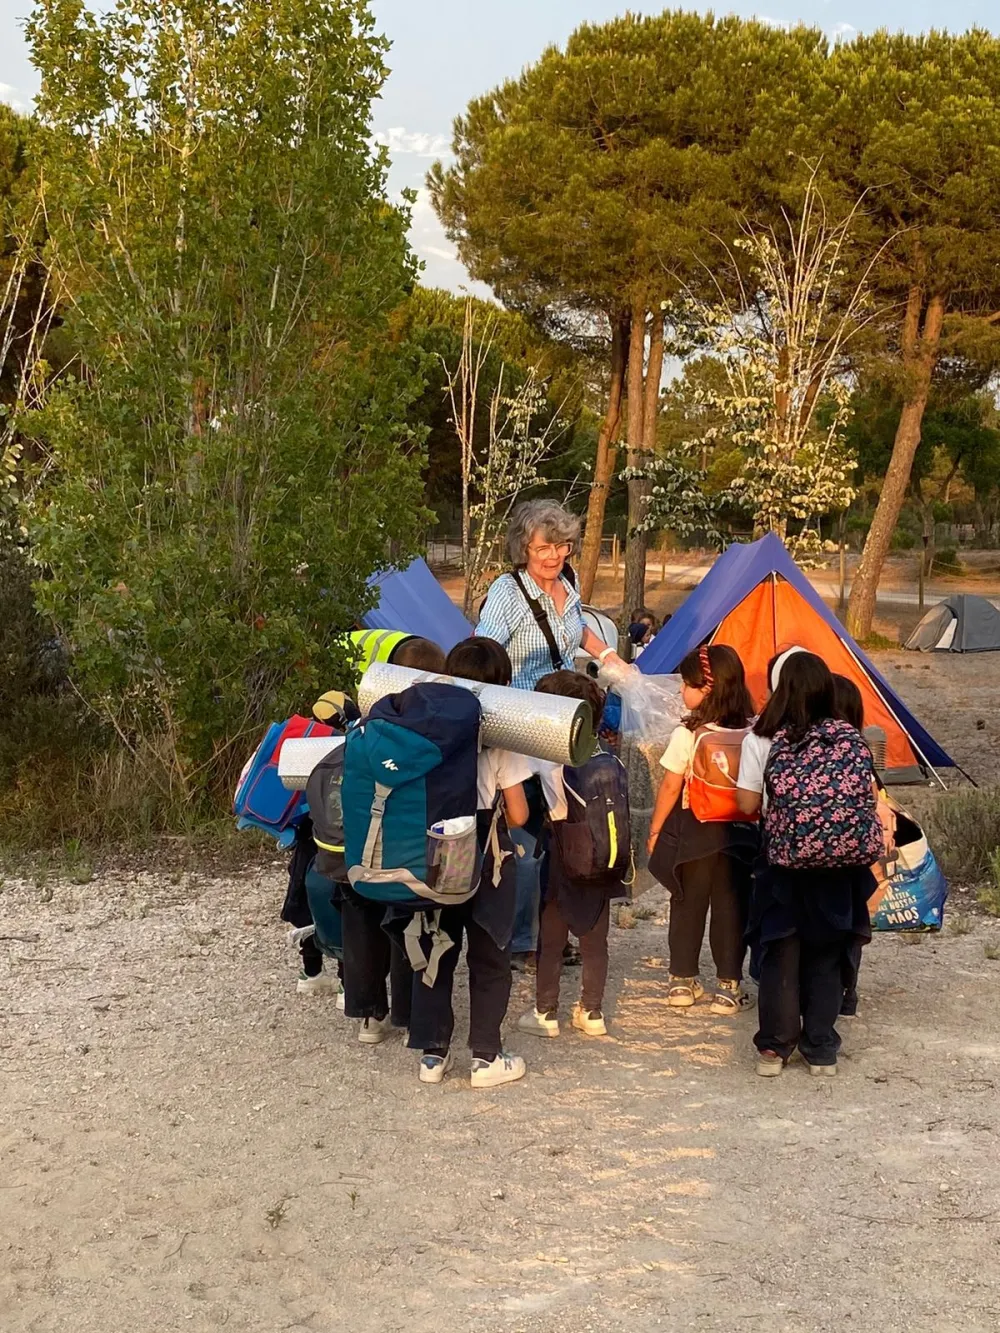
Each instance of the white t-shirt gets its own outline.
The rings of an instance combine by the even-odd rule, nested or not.
[[[762,807],[766,805],[767,797],[764,782],[764,772],[772,743],[771,739],[750,732],[742,741],[738,783],[738,787],[762,795]]]
[[[552,820],[557,821],[565,820],[568,812],[563,775],[564,766],[543,760],[531,760],[533,768],[540,780],[546,805]]]
[[[498,792],[513,787],[530,779],[534,772],[533,761],[525,756],[499,748],[486,748],[480,752],[478,762],[478,801],[480,809],[491,809]]]

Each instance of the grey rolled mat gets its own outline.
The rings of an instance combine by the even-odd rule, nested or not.
[[[466,688],[478,696],[482,711],[482,744],[573,767],[581,765],[593,754],[595,743],[593,720],[589,705],[579,700],[484,684],[453,677],[418,671],[386,663],[375,663],[365,672],[359,688],[358,705],[365,716],[378,700],[421,682],[435,681]]]

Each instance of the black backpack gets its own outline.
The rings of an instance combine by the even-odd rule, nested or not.
[[[317,849],[316,870],[332,880],[347,881],[347,870],[345,858],[342,790],[345,744],[340,744],[316,765],[307,781],[306,798],[312,823],[312,837]]]
[[[615,755],[599,752],[579,768],[564,767],[563,777],[567,803],[567,818],[561,821],[553,821],[552,828],[564,872],[569,880],[606,884],[610,888],[626,883],[631,865],[631,830],[626,769]]]

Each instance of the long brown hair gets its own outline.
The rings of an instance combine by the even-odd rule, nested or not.
[[[701,726],[712,724],[735,728],[746,727],[754,714],[754,705],[747,686],[742,662],[735,650],[726,645],[713,645],[695,650],[687,655],[680,664],[679,672],[685,684],[696,689],[709,688],[709,692],[700,705],[684,719],[684,725],[693,731]]]

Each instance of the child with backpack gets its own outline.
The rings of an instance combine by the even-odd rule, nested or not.
[[[835,1029],[844,996],[844,972],[854,946],[871,938],[867,903],[875,884],[870,867],[883,852],[885,837],[878,815],[872,755],[858,730],[836,717],[833,677],[825,663],[814,654],[799,651],[783,662],[775,691],[757,726],[771,732],[764,776],[764,854],[756,869],[749,931],[759,960],[759,1029],[753,1040],[758,1051],[757,1072],[763,1076],[779,1075],[797,1047],[813,1075],[836,1075],[840,1038]]]
[[[501,1026],[507,1011],[511,986],[510,946],[514,927],[516,884],[510,829],[522,826],[529,816],[522,784],[533,776],[532,764],[526,757],[500,749],[486,748],[479,752],[477,778],[478,800],[477,823],[482,865],[477,892],[465,903],[441,909],[439,925],[453,944],[440,958],[435,981],[429,988],[418,979],[414,987],[408,1046],[422,1052],[418,1075],[420,1083],[439,1084],[453,1065],[452,1039],[454,1026],[453,984],[464,935],[469,979],[471,1077],[472,1087],[492,1087],[520,1079],[527,1070],[523,1059],[502,1050]],[[447,656],[445,674],[493,685],[510,686],[513,670],[506,650],[493,639],[473,637],[458,643]]]
[[[587,1036],[607,1035],[603,1004],[608,968],[608,939],[611,899],[622,895],[631,867],[631,834],[626,770],[616,757],[598,749],[584,765],[574,768],[551,764],[538,764],[550,822],[551,842],[542,889],[536,976],[536,1006],[518,1021],[520,1031],[552,1039],[560,1034],[558,1011],[564,952],[570,932],[577,936],[582,957],[582,994],[572,1013],[572,1025]],[[591,706],[595,731],[599,728],[605,695],[596,682],[583,674],[562,670],[545,675],[535,686],[537,691],[582,700]]]
[[[336,1005],[350,1017],[361,1019],[357,1037],[363,1045],[380,1045],[394,1028],[408,1027],[413,973],[404,950],[393,942],[381,927],[386,907],[363,898],[351,889],[347,874],[342,791],[346,739],[320,761],[309,776],[305,795],[309,806],[308,843],[314,854],[310,860],[306,851],[302,877],[303,904],[309,921],[315,923],[315,936],[303,941],[303,960],[307,944],[322,959],[324,952],[337,955],[341,985]],[[314,704],[313,715],[324,718],[340,736],[361,718],[355,704],[332,690]]]
[[[864,706],[862,694],[855,682],[843,675],[833,674],[835,716],[847,723],[860,733],[864,735]],[[847,948],[843,970],[844,992],[840,1013],[841,1018],[855,1018],[858,1013],[858,979],[862,958],[863,941],[857,939]],[[881,782],[876,771],[875,778],[877,798],[877,810],[887,841],[894,841],[896,834],[896,819]]]
[[[653,811],[647,846],[650,872],[670,891],[668,1005],[681,1008],[692,1007],[706,992],[698,974],[706,923],[710,911],[709,943],[718,978],[710,1012],[733,1017],[750,1003],[742,987],[745,925],[752,865],[758,844],[757,828],[740,812],[736,800],[741,750],[754,711],[741,659],[730,646],[703,646],[687,655],[680,665],[683,702],[689,714],[673,732],[660,762],[665,770]]]

